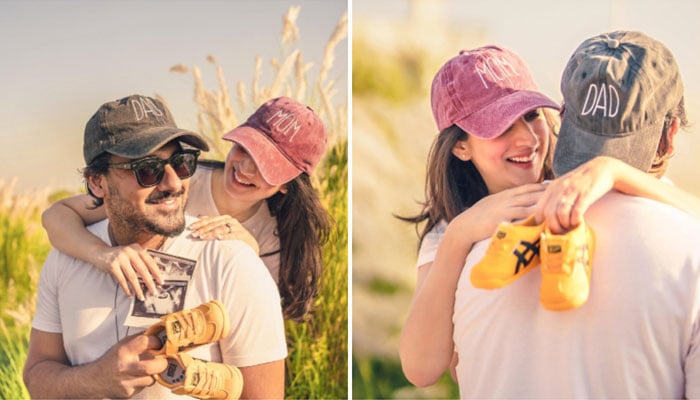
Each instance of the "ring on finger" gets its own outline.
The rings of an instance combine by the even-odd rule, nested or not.
[[[231,224],[227,222],[225,225],[227,227],[228,231],[227,233],[232,233],[233,229],[232,230],[232,226]]]

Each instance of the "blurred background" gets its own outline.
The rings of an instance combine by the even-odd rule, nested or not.
[[[677,136],[677,153],[667,174],[677,185],[700,196],[695,157],[700,148],[700,54],[698,50],[700,2],[689,0],[670,0],[663,2],[648,0],[590,0],[583,2],[571,0],[489,1],[461,0],[352,0],[352,227],[352,358],[354,398],[451,398],[459,396],[455,386],[447,376],[432,388],[416,389],[403,376],[398,358],[398,339],[409,308],[415,283],[417,236],[414,226],[397,220],[393,215],[415,215],[423,198],[425,163],[430,144],[437,133],[430,109],[429,90],[433,75],[446,60],[456,55],[460,49],[496,43],[514,50],[526,60],[543,92],[560,102],[559,80],[564,67],[573,50],[585,39],[600,33],[619,29],[640,30],[665,43],[675,55],[686,85],[686,105],[692,126]]]

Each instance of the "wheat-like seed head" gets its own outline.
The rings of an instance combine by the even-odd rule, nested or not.
[[[218,82],[218,89],[211,91],[207,90],[202,82],[200,70],[195,66],[191,67],[194,80],[194,99],[197,106],[197,121],[200,132],[207,136],[214,152],[221,156],[225,155],[224,142],[220,140],[221,135],[236,126],[258,107],[271,98],[285,95],[296,99],[314,108],[320,117],[324,120],[330,135],[337,138],[340,133],[347,130],[338,125],[347,119],[342,108],[334,109],[333,98],[337,93],[335,80],[328,80],[328,73],[332,69],[334,61],[333,53],[338,43],[347,36],[347,11],[341,18],[326,44],[317,83],[311,87],[308,82],[307,75],[315,63],[305,63],[300,49],[285,48],[282,52],[282,58],[268,60],[273,73],[271,85],[267,86],[262,85],[263,58],[259,56],[255,56],[255,67],[249,94],[243,81],[238,82],[236,88],[236,102],[237,112],[234,111],[223,71],[213,55],[208,55],[206,61],[215,65]],[[297,6],[291,6],[283,17],[282,44],[287,47],[299,38],[299,30],[296,24],[301,8]],[[170,72],[185,73],[190,69],[186,66],[179,64],[171,67]]]
[[[245,85],[243,81],[239,81],[237,85],[237,98],[240,110],[245,110],[247,107],[247,102],[245,94]]]
[[[189,69],[186,65],[182,64],[176,64],[169,69],[169,72],[178,73],[186,73],[190,70]]]
[[[259,85],[260,79],[262,72],[262,61],[263,63],[262,57],[256,55],[255,62],[255,67],[253,80],[252,85],[252,100],[253,104],[258,104],[259,100],[261,96]],[[244,112],[246,110],[241,110]]]
[[[289,44],[299,39],[300,35],[299,33],[299,29],[296,23],[301,7],[299,6],[291,6],[283,17],[282,42],[284,44]]]
[[[290,55],[286,57],[279,69],[277,75],[274,80],[270,88],[269,95],[268,97],[271,98],[277,97],[280,95],[283,85],[291,71],[294,65],[295,60],[300,53],[299,49],[293,51]]]
[[[303,63],[303,57],[300,51],[295,61],[294,69],[295,75],[295,79],[297,84],[297,88],[296,92],[293,97],[297,99],[303,99],[305,95],[306,91],[305,67]]]
[[[319,82],[323,82],[326,78],[327,73],[332,67],[335,58],[333,52],[338,43],[347,36],[347,12],[345,12],[339,21],[333,33],[329,39],[326,45],[319,75]]]
[[[234,126],[238,125],[237,119],[231,105],[228,87],[227,87],[223,73],[223,69],[217,65],[217,76],[219,83],[220,93],[222,97],[221,101],[222,111],[222,116],[225,122],[224,126],[225,124],[227,130],[234,127]]]

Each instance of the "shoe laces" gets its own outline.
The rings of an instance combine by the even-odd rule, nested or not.
[[[188,312],[180,315],[175,316],[176,320],[172,324],[172,330],[177,335],[180,340],[198,337],[204,333],[206,326],[206,322],[204,317],[199,310],[193,310],[192,312]]]
[[[192,386],[191,393],[195,395],[210,395],[219,392],[225,391],[225,386],[226,378],[222,376],[221,371],[215,368],[211,368],[208,362],[202,361],[196,365],[195,370],[192,375],[192,380],[191,382]]]

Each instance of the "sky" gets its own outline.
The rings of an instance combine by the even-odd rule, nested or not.
[[[620,29],[642,31],[664,43],[674,54],[684,80],[686,106],[691,126],[676,137],[676,155],[669,165],[668,177],[678,185],[700,197],[700,182],[697,177],[697,155],[700,151],[700,22],[700,1],[690,0],[525,0],[417,0],[413,2],[405,0],[352,0],[353,20],[362,19],[377,24],[406,18],[411,5],[420,5],[422,10],[431,12],[438,6],[452,25],[452,29],[480,32],[488,41],[478,45],[498,44],[516,51],[529,65],[542,91],[557,101],[561,100],[559,87],[561,74],[569,57],[583,40],[601,33]]]
[[[292,5],[302,7],[297,21],[301,38],[293,48],[299,48],[306,63],[314,62],[308,77],[317,77],[326,43],[348,7],[346,0],[217,0],[88,1],[84,0],[1,0],[0,6],[0,157],[2,168],[0,183],[17,177],[17,190],[58,189],[79,190],[83,182],[78,170],[83,167],[82,142],[85,123],[101,104],[136,93],[152,96],[160,95],[166,98],[179,127],[197,129],[192,75],[169,73],[170,67],[179,64],[200,67],[206,88],[216,88],[215,67],[206,60],[212,54],[221,66],[233,97],[237,82],[243,80],[249,88],[254,74],[255,57],[260,55],[265,62],[283,56],[281,37],[283,16]],[[337,79],[338,98],[347,96],[349,40],[345,38],[335,49],[335,63],[328,78]],[[262,81],[268,85],[273,70],[264,63]]]

